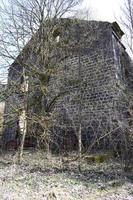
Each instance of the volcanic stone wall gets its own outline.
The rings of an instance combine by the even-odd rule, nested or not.
[[[57,74],[57,79],[49,86],[53,89],[51,93],[58,90],[66,93],[63,97],[59,99],[55,107],[56,119],[55,127],[56,137],[59,133],[60,142],[63,143],[60,135],[64,129],[63,134],[66,139],[68,144],[72,144],[76,146],[76,139],[78,135],[80,127],[81,126],[82,141],[84,145],[88,146],[94,138],[100,143],[103,148],[106,148],[112,145],[109,141],[113,141],[116,136],[116,130],[119,130],[118,121],[126,117],[128,106],[127,100],[122,102],[122,94],[120,84],[123,85],[123,80],[128,81],[125,76],[125,65],[129,69],[131,65],[129,57],[125,51],[125,49],[116,33],[113,29],[112,24],[105,22],[97,22],[93,21],[87,23],[82,21],[75,25],[69,29],[70,38],[69,42],[72,47],[70,56],[61,63],[59,70]],[[103,137],[102,143],[98,141],[100,137]],[[122,63],[122,55],[125,63],[124,67]],[[78,32],[78,36],[74,34]],[[104,137],[105,134],[109,137]],[[60,126],[61,131],[58,130]],[[105,139],[105,147],[104,145],[104,141]],[[72,41],[73,47],[71,44]]]
[[[60,91],[66,91],[66,95],[60,99],[56,105],[56,113],[58,113],[57,120],[60,127],[65,125],[68,130],[70,126],[77,135],[78,133],[79,124],[81,124],[82,130],[82,135],[87,135],[88,138],[92,134],[97,134],[108,131],[109,121],[114,116],[114,112],[115,108],[114,106],[118,96],[118,90],[116,86],[117,81],[116,78],[116,69],[114,57],[113,36],[113,31],[110,24],[105,22],[90,22],[87,24],[83,22],[79,22],[77,26],[74,24],[75,31],[71,27],[69,33],[71,37],[71,40],[75,42],[71,51],[71,56],[68,57],[60,66],[56,81],[54,80],[53,89],[55,91],[60,88]],[[79,33],[78,38],[74,34],[78,32]],[[78,39],[78,45],[76,42]],[[71,131],[68,131],[69,135]],[[82,136],[85,138],[87,136]],[[57,85],[54,83],[57,82]],[[79,30],[83,30],[80,32]]]
[[[121,61],[121,55],[125,55],[125,49],[118,38],[117,33],[113,29],[112,24],[107,22],[87,21],[80,20],[61,19],[59,23],[59,27],[54,37],[57,39],[57,48],[55,52],[56,58],[56,63],[62,56],[62,60],[60,63],[55,75],[50,80],[48,90],[49,88],[49,96],[47,101],[49,101],[57,95],[61,94],[55,104],[52,111],[54,114],[54,118],[53,130],[55,143],[61,143],[70,146],[77,146],[78,131],[81,125],[82,140],[87,146],[91,137],[99,138],[101,134],[106,134],[114,129],[114,124],[112,125],[113,121],[117,120],[118,114],[121,115],[121,111],[117,109],[120,95],[120,89],[118,86],[121,79],[124,75],[125,71],[123,71]],[[20,95],[21,77],[19,72],[15,77],[15,72],[12,66],[9,75],[9,82],[17,76],[18,86],[16,94],[16,99],[18,100]],[[6,114],[9,110],[12,96],[11,94],[6,103]],[[17,117],[16,124],[12,129],[14,134],[19,129],[18,126]],[[10,135],[10,130],[6,126],[6,135]],[[16,106],[19,102],[13,100],[12,104]],[[128,59],[124,59],[126,64]],[[32,127],[30,127],[30,132],[32,132]],[[36,103],[35,108],[38,107]],[[33,108],[30,110],[34,110],[34,106]]]

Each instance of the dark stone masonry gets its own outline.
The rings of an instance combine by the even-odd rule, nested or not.
[[[130,58],[126,52],[124,46],[121,42],[121,39],[124,34],[116,22],[112,23],[107,22],[91,21],[64,19],[59,20],[63,28],[56,35],[57,43],[62,42],[67,43],[67,48],[62,54],[65,52],[68,56],[60,62],[57,72],[49,81],[49,97],[47,100],[48,103],[57,93],[63,93],[56,102],[53,109],[54,117],[54,122],[52,128],[51,143],[51,147],[54,148],[60,147],[62,149],[77,149],[78,143],[78,133],[81,126],[82,143],[84,147],[89,147],[93,140],[97,140],[95,145],[99,148],[110,148],[116,139],[117,142],[117,135],[122,127],[121,126],[122,122],[127,120],[129,103],[127,99],[125,100],[122,95],[123,91],[122,90],[123,86],[132,92],[133,84],[131,80],[132,68],[132,63]],[[23,67],[14,62],[9,69],[8,86],[10,94],[6,101],[5,112],[5,117],[3,133],[3,138],[6,146],[11,141],[18,141],[18,136],[21,131],[21,122],[19,114],[14,110],[24,104],[24,100],[20,93],[20,88],[23,83],[22,76]],[[29,122],[27,124],[27,135],[34,135],[39,129]],[[29,116],[37,112],[38,103],[34,104],[28,109]],[[27,102],[30,102],[38,97],[39,97],[39,92],[32,90],[32,96],[29,95]],[[28,90],[30,95],[31,88],[30,83],[31,79],[29,77],[28,84]],[[12,83],[17,83],[17,87],[13,90]],[[56,61],[58,63],[58,52]],[[107,138],[103,136],[107,134]],[[28,55],[26,59],[28,60]]]

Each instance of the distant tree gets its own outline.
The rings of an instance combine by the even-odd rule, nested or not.
[[[132,134],[133,128],[133,121],[132,110],[133,106],[132,85],[131,87],[133,80],[133,72],[132,68],[133,64],[132,57],[133,59],[133,0],[124,0],[123,3],[122,7],[121,5],[122,16],[120,17],[120,21],[122,25],[125,30],[125,44],[129,53],[131,57],[129,66],[126,66],[125,71],[125,73],[126,81],[120,83],[119,86],[120,89],[122,93],[122,98],[120,103],[123,102],[128,102],[128,111],[127,122],[123,121],[120,122],[122,127],[123,135],[123,139],[121,149],[123,157],[123,163],[125,167],[125,170],[128,169],[129,165],[132,165],[133,163],[133,158],[132,160],[133,154],[132,155],[133,149],[133,138]],[[123,59],[121,65],[125,66],[125,63],[123,63]]]
[[[78,9],[76,12],[75,17],[76,17],[83,20],[88,20],[89,21],[94,19],[95,11],[91,8],[81,8],[83,9]]]
[[[129,50],[132,55],[133,55],[133,0],[124,0],[124,2],[122,6],[121,5],[122,16],[120,17],[120,21],[125,29],[125,41]]]

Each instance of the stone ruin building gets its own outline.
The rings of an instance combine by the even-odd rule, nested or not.
[[[110,137],[99,141],[99,146],[106,147],[109,145],[108,140],[114,142],[113,134],[115,134],[115,140],[117,141],[117,135],[114,129],[119,130],[124,119],[126,124],[130,114],[128,110],[129,103],[128,100],[123,100],[122,93],[123,84],[130,92],[133,86],[131,81],[132,67],[132,63],[130,58],[126,52],[125,48],[121,41],[121,39],[124,34],[116,22],[113,23],[97,21],[90,21],[66,19],[61,19],[60,22],[63,28],[54,35],[58,46],[59,42],[65,41],[68,45],[67,57],[63,61],[59,63],[59,68],[54,78],[51,79],[49,83],[50,96],[47,101],[58,92],[64,92],[64,94],[59,97],[54,106],[54,112],[56,113],[54,121],[52,138],[52,145],[56,146],[57,143],[62,149],[65,148],[76,149],[78,144],[78,133],[79,127],[81,128],[82,142],[85,147],[89,146],[90,142],[105,134],[106,134]],[[5,108],[5,116],[3,134],[4,145],[14,145],[17,140],[18,135],[21,130],[23,123],[15,109],[24,103],[22,92],[22,87],[26,82],[26,78],[24,79],[22,75],[23,67],[21,63],[21,59],[29,59],[29,54],[27,54],[25,58],[18,57],[14,63],[9,67],[8,84],[8,90],[10,94],[7,98]],[[38,106],[43,106],[41,101],[39,103],[39,92],[35,89],[32,88],[32,95],[30,95],[31,82],[32,77],[28,78],[28,86],[27,90],[29,94],[29,98],[27,101],[37,100],[27,111],[31,117],[31,115],[41,111],[37,111]],[[30,125],[30,120],[26,126],[27,135],[34,135],[39,129],[37,125]],[[18,85],[14,90],[12,87],[12,83]],[[34,88],[36,88],[36,85],[34,80]],[[57,57],[56,62],[58,62],[58,52]],[[24,114],[25,111],[21,113]]]

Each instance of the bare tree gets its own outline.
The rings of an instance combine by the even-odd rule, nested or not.
[[[127,110],[128,109],[126,121],[121,120],[119,121],[121,128],[123,136],[121,149],[123,158],[122,157],[122,162],[125,169],[128,169],[129,165],[132,165],[133,161],[132,160],[133,137],[132,136],[132,103],[133,99],[132,94],[132,89],[133,73],[132,69],[133,61],[132,63],[133,49],[133,0],[124,0],[123,3],[123,5],[121,7],[121,13],[120,21],[125,31],[125,37],[124,41],[127,48],[127,50],[131,56],[130,62],[129,63],[127,67],[123,58],[121,61],[121,65],[124,66],[123,71],[125,78],[126,79],[121,82],[120,81],[119,87],[121,91],[121,100],[120,105],[122,102],[126,102],[128,106]]]
[[[21,161],[26,133],[30,131],[32,125],[32,134],[39,134],[39,138],[43,138],[44,141],[48,143],[50,124],[52,115],[51,112],[51,108],[55,101],[61,94],[56,93],[53,99],[49,102],[47,102],[48,89],[49,79],[54,76],[54,75],[58,69],[58,65],[67,55],[61,55],[60,50],[57,48],[59,40],[59,35],[61,27],[60,20],[63,16],[72,11],[79,4],[80,0],[56,0],[52,1],[48,0],[37,0],[27,1],[11,0],[7,4],[3,3],[0,10],[2,25],[2,30],[0,34],[0,39],[1,49],[0,54],[4,61],[6,60],[8,64],[13,63],[9,69],[8,90],[6,98],[6,102],[12,102],[11,106],[5,108],[5,128],[8,123],[11,128],[19,125],[20,131],[22,136],[20,148],[19,161]],[[58,55],[58,63],[57,61],[55,56],[57,51]],[[65,48],[64,44],[60,44],[60,48]],[[32,106],[34,103],[34,112]],[[13,124],[17,122],[17,124]]]
[[[130,50],[131,56],[133,53],[133,1],[131,0],[124,0],[124,2],[122,6],[121,7],[122,17],[121,15],[120,20],[122,24],[125,29],[125,41],[127,45],[129,52]]]

